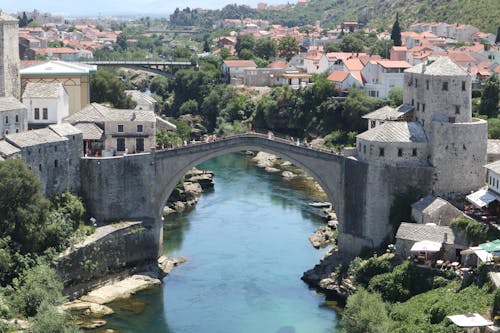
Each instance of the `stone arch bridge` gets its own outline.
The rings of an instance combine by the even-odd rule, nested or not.
[[[283,139],[268,139],[266,135],[254,134],[243,134],[220,139],[212,143],[195,144],[171,150],[157,150],[147,153],[105,158],[83,158],[81,162],[82,192],[91,214],[102,224],[119,221],[137,220],[160,231],[158,235],[161,242],[161,214],[166,201],[174,188],[187,171],[196,165],[213,157],[231,152],[250,150],[268,152],[290,161],[308,172],[323,188],[331,201],[339,219],[339,246],[346,256],[353,256],[365,247],[377,247],[391,232],[388,217],[394,194],[404,190],[410,185],[422,188],[421,184],[429,183],[432,171],[429,167],[393,167],[372,165],[365,162],[324,151],[297,146]]]

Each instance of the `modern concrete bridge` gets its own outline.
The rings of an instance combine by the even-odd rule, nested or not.
[[[308,172],[323,188],[331,201],[339,219],[339,247],[348,256],[356,254],[364,247],[377,247],[393,232],[387,221],[394,194],[406,190],[408,185],[419,186],[421,179],[430,179],[432,171],[427,167],[418,168],[394,167],[371,165],[361,161],[328,152],[297,146],[288,141],[280,139],[268,139],[266,135],[254,134],[243,134],[220,139],[211,143],[195,144],[171,150],[159,150],[148,153],[106,158],[83,158],[81,164],[82,190],[90,212],[101,224],[123,220],[140,220],[156,226],[161,223],[161,215],[166,201],[177,184],[187,171],[198,164],[213,157],[228,153],[249,150],[269,152],[290,161]]]
[[[89,61],[83,61],[83,63],[100,66],[109,66],[126,67],[139,68],[156,72],[163,73],[167,73],[172,72],[173,68],[183,68],[192,67],[197,66],[189,61],[176,61],[154,60],[93,60]]]

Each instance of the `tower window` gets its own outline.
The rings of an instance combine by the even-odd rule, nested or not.
[[[419,87],[418,86],[418,79],[415,79],[415,88]]]
[[[460,114],[460,106],[456,105],[455,108],[455,114]]]
[[[429,80],[426,80],[426,89],[429,90]]]
[[[35,108],[34,111],[34,119],[39,120],[40,118],[40,112],[39,108]]]
[[[118,132],[124,132],[124,125],[118,125],[117,128]]]
[[[464,81],[462,81],[462,91],[465,91],[466,89],[466,82]]]
[[[42,171],[42,166],[40,163],[38,167],[39,171]]]
[[[46,120],[48,119],[48,110],[47,108],[43,108],[43,119]]]
[[[385,153],[384,148],[380,147],[382,148],[379,148],[379,156],[384,156]]]
[[[425,112],[425,103],[422,103],[422,112]]]
[[[417,102],[417,111],[421,110],[420,109],[420,104],[421,103]]]
[[[19,115],[16,114],[15,119],[16,123],[20,122],[19,121]]]
[[[58,166],[58,160],[54,160],[54,167],[57,168]]]
[[[143,125],[137,125],[137,132],[143,132]]]
[[[448,91],[448,82],[443,82],[442,85],[442,90],[444,91]]]
[[[398,157],[402,157],[403,155],[403,149],[402,148],[398,148]]]
[[[5,123],[7,123],[8,125],[9,121],[8,116],[5,116]]]
[[[414,106],[414,99],[411,100],[411,105]]]
[[[363,145],[363,153],[366,154],[366,145]]]
[[[417,150],[418,149],[414,148],[412,150],[412,156],[417,156]]]

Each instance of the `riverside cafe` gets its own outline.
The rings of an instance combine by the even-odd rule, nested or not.
[[[479,263],[476,261],[480,260],[487,264],[492,264],[494,269],[500,267],[500,239],[498,239],[493,241],[481,244],[476,247],[472,247],[461,252],[462,258],[464,258],[464,264],[476,266]],[[475,258],[475,263],[473,262]]]
[[[492,191],[488,189],[482,189],[466,196],[466,200],[470,202],[474,206],[465,205],[464,210],[466,214],[478,220],[489,223],[494,223],[498,221],[498,217],[500,212],[500,198],[497,194]]]

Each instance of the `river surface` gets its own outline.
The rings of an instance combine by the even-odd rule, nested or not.
[[[183,256],[188,260],[173,270],[165,279],[162,287],[137,294],[132,300],[112,305],[117,314],[106,318],[108,325],[104,328],[112,328],[124,333],[154,332],[175,333],[327,333],[337,332],[337,316],[335,311],[325,303],[324,297],[311,290],[300,279],[302,273],[319,262],[325,250],[315,250],[308,241],[308,237],[322,222],[307,203],[312,200],[325,200],[306,187],[305,182],[284,180],[280,174],[270,174],[258,168],[245,155],[234,153],[215,158],[204,163],[198,168],[213,170],[215,174],[215,190],[201,196],[196,208],[186,213],[168,216],[164,227],[164,251],[171,256]]]

